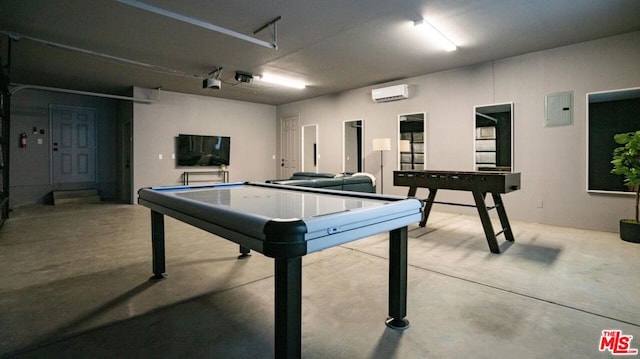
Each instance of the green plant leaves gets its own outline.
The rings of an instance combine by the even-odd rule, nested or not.
[[[639,214],[640,192],[640,130],[633,132],[614,134],[614,141],[622,146],[614,149],[611,163],[613,166],[611,173],[624,176],[624,184],[633,188],[636,194],[636,213],[635,220],[638,221]]]

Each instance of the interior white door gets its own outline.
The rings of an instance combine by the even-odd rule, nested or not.
[[[85,108],[55,105],[51,105],[50,109],[52,145],[52,174],[53,184],[96,182],[96,155],[95,110],[91,108]]]
[[[300,138],[298,134],[299,123],[299,119],[298,115],[291,115],[293,116],[281,117],[281,157],[279,178],[287,178],[291,177],[293,173],[300,170]]]

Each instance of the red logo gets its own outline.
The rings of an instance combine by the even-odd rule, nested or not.
[[[603,330],[600,340],[599,348],[600,352],[608,350],[614,355],[634,355],[638,354],[638,349],[631,347],[631,341],[634,337],[630,335],[623,335],[621,330]]]

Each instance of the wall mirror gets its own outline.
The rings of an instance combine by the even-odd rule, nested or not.
[[[426,158],[425,113],[414,113],[410,114],[402,114],[398,116],[399,125],[398,158],[398,168],[401,170],[426,169]]]
[[[343,172],[350,173],[363,172],[364,165],[363,148],[363,140],[364,124],[363,120],[350,120],[348,121],[344,121],[343,126]]]
[[[513,171],[513,103],[502,103],[474,107],[474,139],[475,143],[474,162],[474,169],[480,171],[504,171],[509,172]]]
[[[318,125],[313,125],[308,125],[302,126],[302,172],[311,172],[318,173]]]

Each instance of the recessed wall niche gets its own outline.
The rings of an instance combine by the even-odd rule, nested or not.
[[[425,113],[414,113],[412,114],[402,114],[398,116],[398,126],[399,130],[398,147],[398,169],[403,170],[426,169],[426,138]]]
[[[479,106],[474,106],[474,169],[480,171],[500,171],[509,172],[513,171],[513,103],[509,102]]]
[[[364,165],[363,146],[364,120],[351,120],[343,122],[343,173],[350,173],[363,172]]]
[[[318,172],[318,125],[310,125],[302,126],[302,172]]]
[[[640,130],[640,87],[610,91],[587,93],[587,100],[587,191],[609,193],[614,192],[623,193],[632,191],[623,184],[623,176],[610,173],[612,167],[611,163],[613,150],[618,147],[613,138],[615,134]]]

